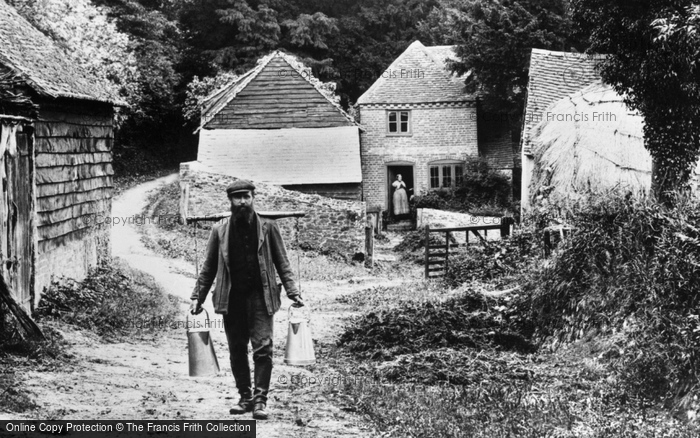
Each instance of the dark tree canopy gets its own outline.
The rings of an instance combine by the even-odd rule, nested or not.
[[[466,83],[467,91],[484,93],[484,109],[490,112],[520,116],[523,110],[528,80],[529,57],[532,48],[555,50],[571,50],[574,43],[571,37],[571,23],[568,14],[566,0],[505,0],[501,1],[485,0],[442,0],[442,7],[437,13],[445,16],[443,22],[454,23],[460,39],[457,51],[460,61],[454,64],[455,71],[461,74],[469,72]]]

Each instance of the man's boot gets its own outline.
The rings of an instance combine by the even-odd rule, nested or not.
[[[245,394],[247,395],[242,395],[237,405],[230,409],[230,414],[238,415],[253,411],[255,404],[250,394]]]
[[[268,414],[266,410],[266,403],[260,401],[256,401],[255,404],[253,412],[253,418],[259,420],[264,420],[268,419]]]

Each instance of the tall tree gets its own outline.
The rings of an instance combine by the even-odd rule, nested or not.
[[[442,33],[451,31],[444,28],[444,23],[452,23],[457,28],[447,35],[458,43],[457,54],[460,60],[452,65],[458,74],[467,74],[465,84],[467,92],[480,92],[483,96],[483,107],[487,112],[508,115],[514,133],[519,134],[528,80],[529,59],[532,48],[556,50],[569,50],[578,44],[572,38],[572,25],[568,14],[568,0],[440,0],[441,8],[435,9],[423,27],[424,31],[429,34],[432,28]]]
[[[622,0],[573,0],[574,19],[581,34],[590,35],[591,51],[608,55],[600,65],[602,78],[625,98],[627,105],[639,111],[644,118],[644,142],[652,157],[652,190],[659,200],[671,204],[674,190],[686,188],[700,151],[700,66],[698,62],[698,10],[691,0],[645,0],[633,2]]]

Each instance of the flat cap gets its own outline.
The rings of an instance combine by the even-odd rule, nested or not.
[[[236,180],[229,185],[226,190],[228,198],[235,193],[247,191],[251,191],[255,190],[255,186],[249,181],[245,180]]]

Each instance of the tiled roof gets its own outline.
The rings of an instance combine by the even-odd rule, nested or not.
[[[280,185],[350,183],[360,182],[362,177],[360,159],[359,130],[355,125],[346,127],[275,129],[202,129],[200,133],[198,161],[210,172]]]
[[[114,103],[118,102],[104,82],[89,73],[72,62],[70,56],[51,39],[34,27],[3,0],[0,0],[0,62],[21,77],[24,82],[38,93],[54,97],[64,97]]]
[[[395,60],[372,86],[358,99],[358,104],[396,103],[417,103],[463,101],[475,100],[474,95],[465,94],[463,80],[449,72],[446,67],[446,59],[455,58],[454,51],[454,46],[440,46],[426,47],[419,41],[415,41]]]
[[[343,110],[338,101],[330,98],[326,90],[321,90],[322,83],[311,74],[311,70],[306,68],[300,61],[293,56],[280,51],[275,51],[259,59],[256,66],[235,80],[214,92],[204,100],[201,113],[201,122],[200,129],[203,127],[222,110],[245,89],[247,85],[254,81],[273,59],[278,59],[283,61],[291,70],[287,70],[283,76],[279,75],[280,71],[276,71],[277,76],[282,79],[289,78],[294,70],[299,77],[303,78],[346,119],[355,125],[359,126],[354,119]]]
[[[567,52],[559,52],[537,49],[532,49],[530,62],[528,90],[521,142],[523,153],[531,155],[531,130],[545,117],[544,110],[557,100],[576,92],[600,79],[600,75],[595,70],[596,61],[602,59],[602,55],[589,55]]]

